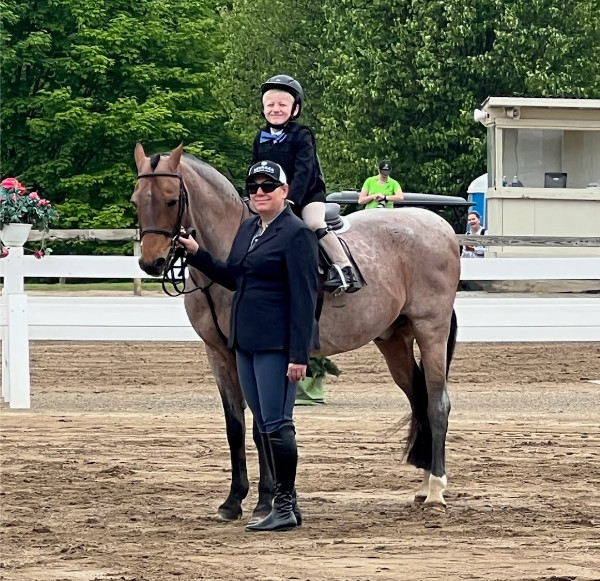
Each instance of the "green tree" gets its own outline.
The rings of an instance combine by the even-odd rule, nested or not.
[[[463,195],[469,182],[485,170],[485,132],[472,118],[472,111],[488,96],[571,97],[598,97],[600,93],[600,21],[600,0],[501,0],[432,0],[420,3],[404,0],[327,0],[305,3],[258,0],[233,0],[224,20],[228,36],[224,76],[231,117],[239,133],[248,141],[259,123],[258,86],[261,80],[278,70],[297,76],[307,89],[307,115],[302,119],[315,127],[329,188],[360,187],[364,178],[374,172],[377,158],[389,157],[394,161],[395,175],[406,190]]]
[[[321,3],[314,0],[234,0],[228,7],[222,10],[221,35],[224,40],[224,61],[220,68],[215,92],[228,116],[228,126],[244,141],[246,162],[250,161],[252,141],[259,127],[264,124],[261,114],[260,85],[270,77],[280,73],[291,75],[301,82],[306,95],[305,106],[301,121],[309,125],[319,134],[320,92],[315,64],[320,58],[321,47],[316,40],[322,31],[323,9]]]
[[[73,226],[85,219],[89,226],[129,226],[134,218],[128,201],[134,182],[133,148],[136,141],[143,142],[148,152],[170,150],[183,140],[188,151],[204,158],[224,170],[236,162],[237,146],[235,137],[224,129],[224,112],[213,97],[214,65],[220,58],[217,4],[214,0],[87,0],[4,0],[2,15],[2,137],[1,158],[3,175],[19,175],[28,186],[37,188],[59,205],[64,223]]]
[[[323,40],[324,48],[319,73],[333,80],[329,86],[324,86],[321,142],[328,157],[339,160],[333,171],[335,178],[349,177],[357,186],[368,171],[372,171],[377,157],[391,157],[395,162],[396,174],[408,190],[438,193],[462,194],[473,177],[485,170],[485,133],[472,119],[472,110],[488,96],[569,97],[598,97],[600,89],[600,70],[597,56],[600,51],[599,0],[558,2],[554,0],[523,1],[475,0],[433,0],[423,3],[392,0],[375,2],[326,2],[325,13],[328,24]]]

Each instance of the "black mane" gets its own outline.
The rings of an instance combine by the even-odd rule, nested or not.
[[[239,198],[239,195],[235,187],[230,181],[211,165],[207,162],[189,153],[183,153],[182,160],[191,169],[204,180],[209,182],[214,189],[221,189],[233,195],[234,197]],[[150,155],[150,164],[153,172],[156,170],[161,158],[170,156],[170,152],[160,152]]]
[[[225,193],[229,193],[240,201],[240,197],[234,185],[227,178],[211,165],[205,161],[200,159],[189,153],[184,153],[181,160],[193,171],[206,181],[216,190],[221,190]]]

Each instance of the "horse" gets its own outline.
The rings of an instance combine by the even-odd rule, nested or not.
[[[311,356],[328,356],[356,349],[372,341],[383,355],[393,380],[407,396],[411,410],[406,448],[407,462],[424,471],[421,483],[414,495],[414,500],[434,510],[445,511],[444,495],[447,485],[445,450],[450,404],[447,388],[447,378],[456,340],[457,322],[453,307],[460,276],[459,246],[454,232],[446,221],[431,211],[418,208],[362,210],[347,217],[351,227],[342,235],[367,286],[355,293],[325,294],[319,324],[322,349]],[[218,259],[226,260],[240,224],[250,216],[250,210],[231,183],[211,165],[183,152],[183,143],[169,153],[147,155],[139,142],[134,154],[138,175],[131,201],[136,206],[142,242],[140,266],[150,276],[164,275],[179,231],[193,229],[200,245]],[[241,518],[243,501],[249,490],[245,451],[245,404],[236,370],[235,354],[226,347],[233,293],[211,282],[199,271],[191,268],[185,284],[185,308],[191,324],[204,343],[208,360],[219,390],[223,406],[231,461],[231,481],[229,495],[218,508],[216,519],[228,521]],[[266,516],[271,511],[274,483],[257,425],[253,421],[253,436],[259,459],[258,501],[252,513],[252,520]],[[415,341],[419,349],[419,363],[414,354]]]

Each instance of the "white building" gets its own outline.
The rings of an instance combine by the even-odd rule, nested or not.
[[[488,97],[473,116],[487,128],[487,158],[488,180],[486,195],[486,225],[488,234],[502,235],[571,236],[579,237],[600,236],[600,99],[560,99]],[[600,248],[564,248],[494,247],[497,256],[558,254],[567,255],[599,255]]]

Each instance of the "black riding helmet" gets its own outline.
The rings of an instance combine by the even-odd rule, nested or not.
[[[299,82],[290,76],[281,74],[269,78],[266,82],[261,85],[261,98],[268,91],[274,89],[284,91],[290,94],[294,97],[294,104],[292,110],[293,112],[298,104],[298,110],[296,114],[292,114],[290,120],[296,120],[300,115],[302,110],[304,95],[303,89]]]

